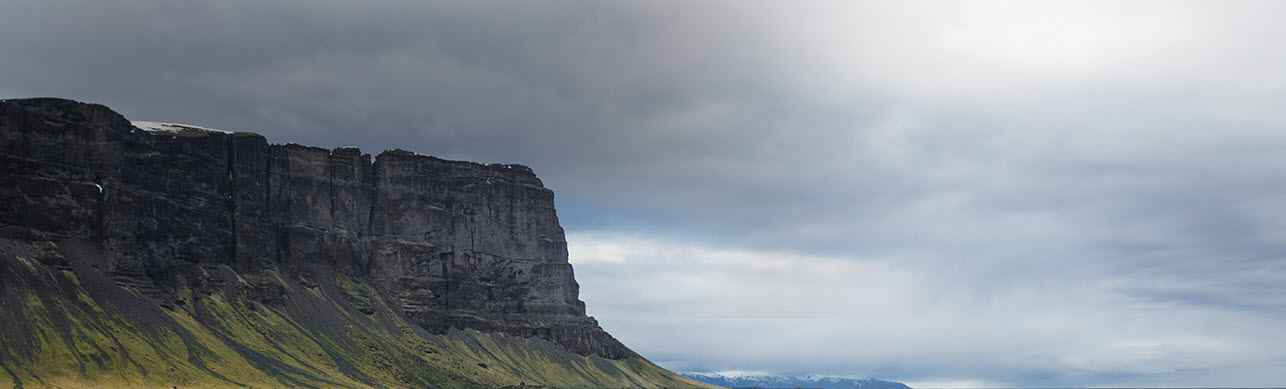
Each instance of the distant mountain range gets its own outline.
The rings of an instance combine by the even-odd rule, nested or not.
[[[679,373],[686,377],[705,383],[732,388],[806,388],[829,389],[909,389],[907,385],[901,383],[865,378],[855,379],[851,378],[829,377],[813,375],[803,376],[740,375],[712,373],[692,373]]]

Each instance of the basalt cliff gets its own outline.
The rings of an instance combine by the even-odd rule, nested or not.
[[[450,161],[399,150],[384,151],[373,158],[354,148],[328,149],[273,143],[254,133],[231,133],[188,126],[132,122],[103,106],[58,99],[0,100],[0,384],[11,381],[14,387],[507,387],[704,387],[649,363],[600,328],[581,303],[550,190],[526,166]]]

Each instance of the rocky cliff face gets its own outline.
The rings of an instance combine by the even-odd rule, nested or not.
[[[71,270],[83,265],[103,273],[113,284],[168,310],[190,310],[206,296],[227,296],[252,302],[249,306],[277,307],[309,315],[297,302],[300,291],[338,291],[347,306],[370,316],[381,310],[434,334],[468,330],[548,341],[573,353],[615,360],[639,358],[585,315],[553,203],[554,194],[525,166],[449,161],[399,150],[386,151],[373,158],[354,148],[325,149],[289,144],[269,144],[262,136],[173,126],[142,129],[106,107],[56,99],[23,99],[0,103],[0,237],[19,242],[77,242],[91,252],[78,261],[59,254],[40,257],[42,264]]]

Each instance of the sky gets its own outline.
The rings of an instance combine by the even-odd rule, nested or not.
[[[920,387],[1215,386],[1286,386],[1286,148],[1286,2],[982,2],[649,1],[625,2],[79,1],[0,0],[0,98],[54,96],[104,104],[134,120],[165,121],[264,134],[271,142],[360,147],[368,153],[398,147],[445,158],[529,165],[553,191],[583,299],[604,328],[641,354],[674,371],[870,376]]]

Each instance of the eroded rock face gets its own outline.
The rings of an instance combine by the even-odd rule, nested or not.
[[[135,288],[163,305],[178,303],[176,284],[198,285],[215,284],[200,269],[222,264],[248,275],[270,270],[303,282],[338,273],[375,287],[384,303],[427,330],[471,329],[547,339],[577,353],[617,359],[636,356],[585,315],[551,193],[526,166],[449,161],[399,150],[386,151],[374,158],[354,148],[324,149],[291,144],[273,145],[257,134],[185,129],[159,132],[142,130],[106,107],[58,99],[25,99],[0,101],[0,223],[0,235],[18,239],[70,237],[99,243],[106,259],[104,265],[118,284]],[[273,283],[250,278],[258,300],[274,304]]]

